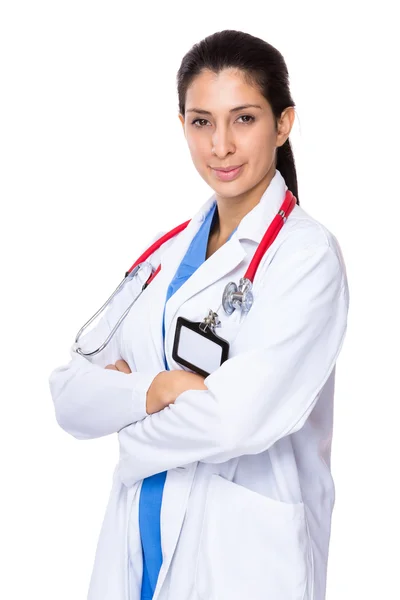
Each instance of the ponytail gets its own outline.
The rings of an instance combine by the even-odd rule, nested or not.
[[[300,204],[298,194],[297,177],[294,157],[289,137],[283,145],[277,148],[277,153],[276,168],[282,175],[288,188],[296,198],[298,206]]]

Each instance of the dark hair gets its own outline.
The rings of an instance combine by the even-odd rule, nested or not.
[[[179,111],[184,117],[185,111],[186,92],[194,79],[205,68],[217,74],[225,68],[236,68],[242,71],[246,81],[251,85],[256,86],[270,104],[275,120],[275,126],[284,109],[295,104],[290,94],[288,69],[281,53],[271,45],[263,40],[241,31],[231,30],[224,30],[212,34],[193,46],[186,54],[182,60],[177,76]],[[277,154],[276,167],[282,175],[288,188],[296,198],[299,205],[296,167],[289,137],[284,144],[277,148]]]

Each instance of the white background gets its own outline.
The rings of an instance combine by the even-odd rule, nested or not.
[[[398,78],[395,2],[229,2],[167,3],[83,0],[27,2],[4,0],[0,8],[1,290],[1,426],[0,597],[9,600],[30,598],[84,600],[118,451],[117,436],[82,442],[68,435],[56,424],[47,380],[51,370],[69,360],[69,348],[78,329],[108,296],[148,242],[159,230],[167,230],[190,218],[212,193],[193,167],[180,124],[175,80],[181,59],[194,43],[220,29],[240,29],[264,39],[280,50],[287,61],[297,116],[291,137],[297,163],[300,205],[337,235],[347,264],[351,299],[348,334],[338,362],[332,468],[337,490],[328,573],[327,600],[393,598],[399,596],[399,461],[397,416],[400,403],[398,376],[399,305]]]

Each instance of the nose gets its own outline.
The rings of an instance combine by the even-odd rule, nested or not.
[[[226,155],[235,151],[235,146],[233,138],[230,129],[225,127],[226,128],[221,128],[213,134],[212,139],[212,153],[218,157],[218,158],[223,159]]]

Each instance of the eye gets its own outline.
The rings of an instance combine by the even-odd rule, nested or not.
[[[195,125],[196,123],[201,121],[206,122],[208,121],[205,119],[199,118],[192,121],[192,124],[199,128],[203,127],[201,126],[203,125]]]
[[[237,118],[240,119],[250,119],[248,120],[242,121],[243,124],[248,124],[252,123],[255,119],[256,118],[250,115],[243,115]],[[206,123],[208,122],[206,119],[198,118],[192,121],[192,125],[194,125],[198,128],[202,128],[204,126],[196,123],[204,122]]]
[[[242,118],[249,119],[251,120],[249,121],[244,121],[244,124],[248,124],[254,121],[256,119],[253,116],[249,115],[244,115],[238,118],[244,119]]]

